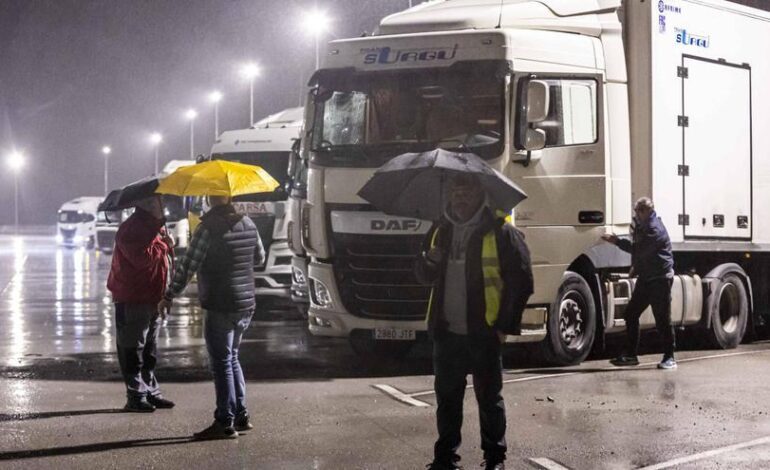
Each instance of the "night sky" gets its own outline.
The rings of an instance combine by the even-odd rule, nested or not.
[[[156,130],[165,135],[161,150],[161,168],[166,160],[189,158],[189,125],[182,113],[191,106],[201,113],[196,121],[195,154],[208,153],[213,142],[213,109],[206,96],[215,88],[226,94],[220,106],[220,131],[248,126],[248,85],[237,73],[239,64],[255,60],[263,69],[255,84],[255,119],[299,103],[302,86],[314,68],[313,38],[301,28],[303,13],[317,6],[335,20],[326,39],[350,37],[373,31],[381,17],[408,7],[406,0],[0,0],[0,154],[3,158],[14,147],[28,156],[21,178],[20,212],[21,224],[53,224],[59,204],[78,196],[103,194],[103,144],[112,146],[110,181],[114,188],[152,173],[154,150],[147,137]],[[13,178],[3,163],[0,178],[0,225],[13,223]],[[766,0],[745,0],[740,2],[769,8]]]

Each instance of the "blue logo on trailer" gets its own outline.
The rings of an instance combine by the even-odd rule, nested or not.
[[[681,7],[666,4],[663,0],[658,1],[658,9],[660,13],[664,13],[668,12],[673,13],[681,13]]]
[[[685,46],[691,46],[703,48],[710,48],[710,36],[698,35],[690,33],[686,29],[682,29],[676,28],[676,43],[681,44]]]

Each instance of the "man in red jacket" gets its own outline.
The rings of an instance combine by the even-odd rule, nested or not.
[[[131,412],[151,412],[158,408],[172,408],[175,403],[162,397],[154,371],[157,359],[157,340],[162,318],[155,307],[163,297],[168,282],[173,241],[165,230],[162,203],[159,196],[145,199],[137,204],[135,213],[121,225],[116,235],[115,246],[107,287],[111,291],[115,307],[118,359],[127,390],[127,402],[123,410]]]

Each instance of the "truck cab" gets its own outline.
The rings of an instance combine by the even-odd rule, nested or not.
[[[57,223],[56,240],[58,245],[70,248],[77,247],[85,247],[89,249],[94,248],[96,243],[96,231],[97,209],[102,197],[79,197],[63,204],[58,211],[57,216]]]
[[[279,182],[278,188],[273,192],[236,196],[233,203],[238,211],[250,217],[256,224],[267,255],[264,264],[255,267],[255,278],[256,294],[263,304],[272,303],[278,306],[287,306],[291,304],[292,255],[288,243],[286,208],[289,191],[288,182],[289,165],[293,143],[298,138],[302,124],[302,108],[291,108],[269,116],[255,123],[251,128],[223,132],[213,145],[210,158],[225,160],[260,166]]]

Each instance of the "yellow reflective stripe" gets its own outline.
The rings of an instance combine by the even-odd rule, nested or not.
[[[481,260],[484,282],[485,306],[485,318],[488,326],[493,326],[499,316],[500,302],[503,286],[503,282],[501,276],[497,248],[496,235],[493,229],[483,238],[482,255],[482,260]]]

